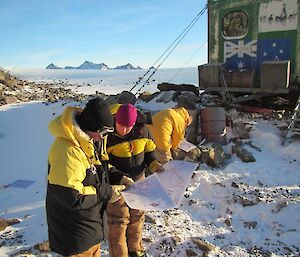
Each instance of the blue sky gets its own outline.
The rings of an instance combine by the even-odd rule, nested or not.
[[[103,62],[111,67],[128,63],[145,68],[149,68],[173,41],[187,26],[206,4],[204,0],[109,0],[53,0],[49,1],[39,0],[0,0],[1,33],[0,44],[0,67],[32,68],[43,68],[52,62],[56,65],[63,67],[68,65],[73,66],[78,66],[86,60],[98,63]],[[162,68],[173,67],[194,67],[207,61],[207,12],[199,20],[163,65]]]

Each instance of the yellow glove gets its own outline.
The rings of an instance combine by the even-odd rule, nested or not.
[[[129,177],[125,176],[124,175],[120,181],[120,184],[125,186],[126,188],[132,185],[133,183],[134,185],[134,180]]]
[[[109,203],[114,203],[118,201],[122,197],[121,192],[123,190],[126,188],[124,185],[112,185],[112,195],[110,201],[109,199]]]
[[[158,172],[160,172],[164,170],[163,165],[164,164],[162,164],[156,160],[154,160],[154,162],[153,160],[149,166],[149,170],[153,173]]]

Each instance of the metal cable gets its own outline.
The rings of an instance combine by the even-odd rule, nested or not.
[[[189,31],[203,14],[207,8],[207,4],[196,16],[192,21],[180,34],[172,43],[163,53],[155,62],[147,71],[143,76],[138,79],[130,90],[130,92],[141,82],[143,78],[145,78],[147,74],[151,71],[151,68],[155,66],[163,57],[166,53],[170,50],[170,51],[160,64],[155,69],[143,85],[136,93],[135,95],[142,89],[149,80],[155,73],[156,71],[162,64],[166,59],[173,51],[176,47],[182,40]],[[175,45],[171,50],[171,48],[175,43]]]
[[[179,40],[173,47],[162,61],[154,70],[143,84],[137,91],[135,94],[136,95],[140,92],[142,88],[144,88],[146,84],[155,73],[158,69],[164,62],[174,50],[187,34],[194,25],[198,20],[204,13],[207,8],[207,6],[205,6],[197,15],[193,20],[180,35],[180,37],[177,37],[177,39],[171,44],[173,45],[175,41]],[[147,73],[151,70],[149,69]],[[181,39],[178,40],[178,39],[179,38]],[[170,49],[170,48],[171,47],[167,48]]]
[[[198,55],[198,53],[201,49],[202,47],[206,45],[207,41],[206,41],[201,45],[200,46],[192,55],[184,64],[172,77],[168,80],[168,83],[176,77],[181,71],[190,61],[197,53]]]

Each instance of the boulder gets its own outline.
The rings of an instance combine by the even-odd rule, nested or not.
[[[252,154],[252,153],[243,148],[241,141],[236,141],[234,145],[232,147],[232,153],[237,155],[243,162],[255,162],[256,160]]]
[[[164,83],[158,84],[157,88],[161,91],[172,91],[170,90],[177,91],[188,91],[193,92],[197,95],[199,95],[199,91],[197,87],[195,85],[189,84],[175,84],[163,82]]]
[[[214,167],[221,167],[225,165],[227,160],[227,157],[223,149],[221,144],[216,143],[212,143],[214,144],[204,146],[200,146],[201,154],[201,156],[200,161],[207,164],[208,165]]]

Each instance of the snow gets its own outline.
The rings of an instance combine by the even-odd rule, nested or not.
[[[93,94],[97,91],[107,94],[116,94],[124,90],[130,90],[138,79],[145,74],[146,70],[76,70],[68,70],[60,69],[62,70],[40,69],[12,69],[11,72],[15,75],[22,79],[39,82],[56,82],[64,83],[65,87],[70,88],[79,93],[89,94]],[[197,68],[186,68],[184,69],[163,69],[159,70],[150,78],[149,83],[146,83],[143,91],[153,92],[157,91],[157,84],[163,82],[192,84],[197,85],[198,81]],[[143,82],[132,91],[136,93],[150,75],[152,74],[152,69],[142,81]]]
[[[209,242],[216,246],[215,250],[210,252],[208,256],[255,256],[267,256],[299,256],[300,240],[300,154],[300,141],[286,142],[285,147],[281,145],[282,139],[278,121],[257,119],[250,122],[252,127],[250,138],[253,144],[259,148],[245,147],[256,157],[256,162],[244,163],[235,156],[229,164],[223,169],[212,168],[202,163],[193,177],[180,207],[174,210],[148,213],[149,216],[155,219],[156,224],[146,222],[144,228],[145,244],[148,256],[187,256],[186,249],[191,249],[201,257],[203,252],[192,242],[196,237]],[[45,203],[47,164],[47,154],[53,139],[47,129],[48,123],[67,106],[79,104],[74,102],[61,101],[51,104],[36,102],[0,106],[0,157],[1,169],[0,192],[0,219],[17,218],[22,221],[0,232],[0,257],[10,256],[20,250],[30,248],[35,244],[47,240],[47,228],[45,214]],[[132,80],[133,74],[128,70],[120,73],[111,73],[111,77],[107,75],[107,81],[112,81],[116,93],[124,89],[123,82]],[[140,106],[149,110],[155,110],[172,107],[174,103],[164,104],[162,101],[159,105],[153,100]],[[26,187],[25,181],[19,181],[19,187],[7,186],[18,180],[35,181]],[[103,243],[101,256],[108,257],[107,243]],[[243,206],[241,199],[245,199],[254,204],[247,206]],[[88,79],[82,78],[76,78],[78,83],[87,83]],[[46,80],[42,73],[34,78],[31,74],[31,79],[39,78]],[[30,256],[47,256],[34,251]],[[57,256],[53,253],[45,253],[49,256]],[[62,75],[59,69],[55,76]],[[173,238],[178,238],[176,243]],[[46,79],[51,80],[50,75]],[[277,211],[282,204],[281,210]]]

